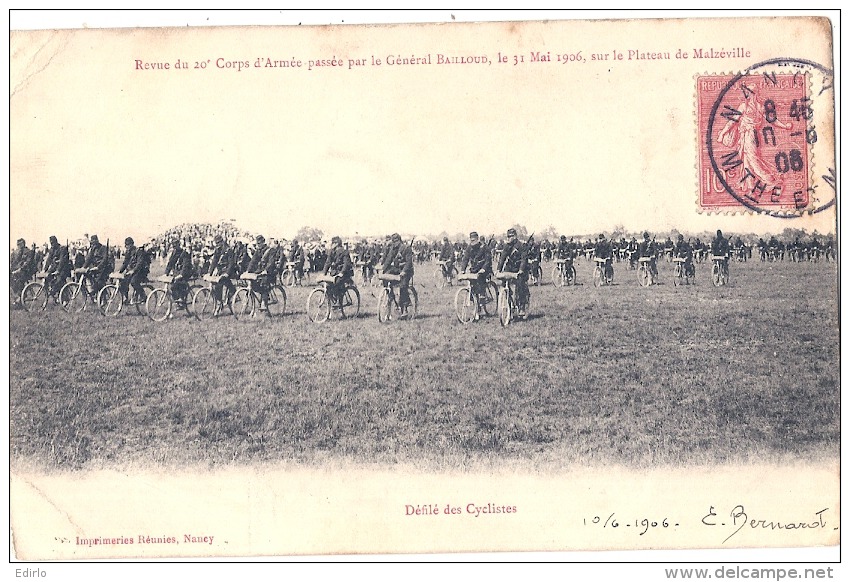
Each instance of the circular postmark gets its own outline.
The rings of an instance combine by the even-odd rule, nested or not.
[[[757,213],[782,218],[791,218],[820,212],[834,206],[836,202],[835,136],[835,107],[832,70],[811,61],[791,58],[777,58],[757,63],[728,79],[711,107],[704,138],[704,144],[716,182],[743,207]]]

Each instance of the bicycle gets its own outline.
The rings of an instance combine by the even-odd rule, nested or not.
[[[40,272],[35,275],[35,280],[27,283],[22,290],[20,294],[20,301],[25,310],[29,312],[46,309],[50,298],[52,298],[55,303],[59,303],[59,294],[56,283],[57,273],[50,273]]]
[[[489,280],[485,283],[483,295],[473,291],[473,283],[478,280],[479,275],[474,273],[465,273],[458,276],[458,281],[464,282],[464,286],[459,288],[455,296],[455,313],[458,319],[463,325],[479,319],[482,311],[486,317],[492,314],[491,310],[498,300],[498,287]]]
[[[572,258],[557,258],[551,275],[554,286],[566,286],[575,285],[577,277]]]
[[[359,261],[356,264],[357,272],[359,273],[361,282],[364,286],[371,286],[374,275],[375,270],[371,262]]]
[[[729,276],[728,266],[726,262],[726,257],[714,255],[712,258],[713,263],[712,268],[712,282],[715,287],[724,286],[728,284]]]
[[[128,287],[128,295],[125,297],[120,288],[120,281],[125,280],[125,273],[113,272],[109,276],[112,283],[105,285],[98,293],[97,301],[101,314],[108,317],[113,317],[118,315],[122,311],[124,304],[134,306],[139,315],[145,315],[143,310],[146,306],[147,297],[153,290],[153,286],[147,283],[142,284],[142,287],[145,291],[145,295],[140,296],[135,288]]]
[[[227,275],[204,275],[202,279],[210,285],[196,289],[193,296],[192,303],[192,310],[196,318],[200,320],[206,320],[221,315],[226,307],[233,315],[232,302],[233,293],[225,287],[224,282],[229,279]]]
[[[435,269],[434,274],[435,283],[436,287],[441,289],[448,285],[448,286],[452,286],[458,275],[458,270],[451,261],[439,260],[437,262],[438,267]],[[451,268],[447,268],[450,264]]]
[[[348,281],[340,294],[332,295],[331,288],[338,280],[339,276],[319,275],[317,279],[318,286],[309,293],[307,301],[307,316],[313,323],[320,323],[328,320],[333,311],[339,311],[342,318],[353,317],[358,317],[361,303],[359,291],[355,285]]]
[[[411,320],[416,317],[418,309],[418,295],[411,281],[408,288],[411,303],[403,314],[397,299],[396,288],[401,280],[401,275],[386,274],[382,273],[377,276],[382,284],[382,288],[378,296],[377,315],[379,322],[385,323],[395,319],[404,319]]]
[[[295,262],[286,262],[285,270],[281,278],[281,284],[290,287],[303,285],[303,280],[306,276],[306,272],[302,271],[303,275],[299,277],[298,273],[296,269],[297,263]]]
[[[526,311],[528,307],[528,299],[521,305],[517,299],[517,293],[515,289],[518,274],[511,272],[498,272],[495,277],[501,284],[497,301],[497,309],[499,316],[500,324],[505,328],[522,313]],[[528,317],[525,314],[523,318]]]
[[[175,277],[163,275],[156,278],[156,281],[164,284],[162,287],[154,289],[149,294],[145,305],[148,317],[154,321],[159,322],[163,321],[171,317],[173,313],[175,305],[179,309],[185,310],[187,316],[191,316],[192,313],[189,307],[190,302],[189,298],[192,293],[192,288],[188,286],[188,282],[184,282],[188,287],[185,297],[178,298],[174,296],[174,290],[173,285]]]
[[[674,268],[673,281],[675,286],[694,284],[694,277],[693,266],[689,270],[686,263],[687,259],[680,257],[674,257],[673,261],[674,263]]]
[[[657,284],[656,277],[657,275],[652,266],[652,257],[641,257],[639,260],[639,265],[637,273],[638,282],[641,286],[646,287]]]
[[[69,313],[78,313],[85,310],[89,302],[96,305],[97,299],[96,283],[92,279],[92,275],[97,269],[94,267],[80,268],[72,270],[72,276],[73,280],[65,284],[61,289],[59,295],[60,304],[65,311]]]
[[[267,280],[269,275],[262,273],[243,273],[240,277],[241,281],[246,281],[247,285],[237,290],[232,299],[231,309],[236,320],[255,316],[259,307],[259,312],[265,312],[268,317],[280,317],[285,313],[286,301],[286,293],[283,287],[277,284],[270,284]]]
[[[595,265],[593,273],[593,282],[595,287],[608,286],[613,285],[613,268],[609,263],[609,259],[598,257],[594,257]]]

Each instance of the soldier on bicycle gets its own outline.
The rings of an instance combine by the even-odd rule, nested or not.
[[[24,286],[32,278],[35,273],[37,268],[35,252],[31,249],[27,247],[24,238],[17,239],[17,247],[10,257],[10,286],[13,292],[15,305],[20,302],[20,296]]]
[[[82,268],[95,268],[90,276],[94,287],[93,291],[96,295],[106,283],[113,266],[112,258],[107,248],[100,243],[97,235],[92,235],[90,239],[90,246]]]
[[[492,257],[490,253],[489,247],[482,242],[477,232],[473,231],[469,236],[470,241],[464,253],[460,267],[462,273],[478,274],[477,280],[472,282],[472,288],[479,298],[484,297],[485,285],[492,272]]]
[[[119,283],[119,290],[123,295],[125,300],[127,300],[130,284],[143,303],[146,299],[146,294],[142,285],[147,279],[149,272],[151,257],[145,249],[135,246],[134,241],[130,236],[125,239],[125,257],[119,272],[123,273],[127,276]]]
[[[673,251],[674,257],[685,259],[684,266],[686,276],[692,278],[695,276],[695,270],[693,260],[693,250],[690,244],[684,240],[684,236],[679,234]]]
[[[729,241],[723,235],[721,230],[717,230],[716,237],[712,240],[710,245],[712,256],[717,257],[723,257],[722,264],[728,273],[728,264],[730,249]]]
[[[341,238],[335,235],[331,240],[331,249],[324,263],[323,275],[328,275],[334,277],[334,283],[328,285],[328,291],[332,301],[336,302],[341,298],[344,292],[346,285],[353,284],[354,269],[349,252],[343,247]]]
[[[640,258],[650,258],[649,264],[650,272],[653,277],[657,277],[658,273],[656,261],[657,255],[657,246],[654,239],[651,240],[648,232],[643,232],[643,240],[639,246],[638,253]],[[673,246],[671,240],[670,249],[672,253]]]
[[[593,257],[596,258],[605,259],[605,265],[606,277],[609,281],[613,279],[614,273],[612,257],[612,248],[610,244],[605,238],[604,234],[600,234],[596,243],[593,248]]]
[[[455,260],[455,248],[449,241],[448,237],[444,237],[442,246],[438,258],[439,261],[445,261],[445,264],[441,266],[443,277],[447,278],[452,271]]]
[[[71,273],[72,267],[67,247],[59,244],[56,236],[50,236],[50,246],[45,260],[44,267],[47,277],[45,284],[50,284],[49,292],[53,294],[57,294]]]
[[[505,272],[516,273],[517,277],[516,281],[517,303],[519,307],[518,315],[524,316],[526,307],[530,302],[530,292],[528,286],[528,273],[527,250],[525,245],[518,241],[517,236],[517,231],[513,228],[509,228],[506,233],[507,240],[504,245],[499,259],[498,272]]]
[[[255,240],[256,247],[246,272],[266,275],[268,276],[257,280],[258,290],[261,294],[265,294],[276,279],[277,257],[275,247],[267,245],[264,236],[258,234]]]
[[[391,237],[382,265],[383,274],[388,274],[399,275],[401,278],[399,282],[399,307],[402,317],[406,314],[408,308],[411,304],[408,288],[414,273],[412,248],[404,243],[398,233],[394,233]]]
[[[191,280],[193,273],[193,268],[191,256],[189,252],[181,247],[180,239],[176,238],[171,243],[172,249],[172,253],[165,269],[165,275],[174,277],[172,283],[172,295],[177,302],[179,306],[185,308],[188,294],[190,289],[188,281]]]
[[[567,239],[566,235],[561,235],[556,251],[556,259],[569,259],[574,258],[573,251],[573,246]]]
[[[216,286],[213,292],[220,295],[222,289],[226,290],[225,297],[217,296],[216,299],[226,302],[235,294],[235,287],[231,279],[238,278],[238,267],[235,252],[225,241],[221,234],[217,234],[214,238],[214,248],[212,256],[210,260],[209,274],[213,276],[225,276],[226,278],[222,280],[222,286]]]

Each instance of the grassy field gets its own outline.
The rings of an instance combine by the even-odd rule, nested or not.
[[[432,264],[416,266],[421,318],[411,322],[378,323],[370,290],[364,288],[361,318],[313,324],[303,315],[308,289],[290,289],[287,315],[279,320],[234,321],[231,316],[205,322],[182,317],[160,324],[134,314],[108,319],[90,311],[70,316],[53,306],[39,315],[14,310],[10,315],[11,463],[46,470],[133,466],[213,466],[283,460],[311,464],[336,460],[367,464],[411,464],[430,469],[463,469],[510,461],[543,469],[614,463],[634,467],[839,457],[839,339],[836,265],[733,263],[730,287],[716,289],[709,282],[710,265],[698,265],[696,287],[673,287],[670,264],[660,263],[663,285],[640,289],[634,273],[618,265],[614,287],[595,289],[590,282],[590,266],[582,260],[578,264],[579,287],[555,288],[548,280],[551,264],[544,264],[546,286],[533,289],[531,318],[502,329],[496,317],[464,327],[453,316],[454,288],[436,289],[432,284]]]

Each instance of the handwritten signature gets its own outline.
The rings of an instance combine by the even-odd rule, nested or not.
[[[730,526],[736,529],[723,540],[724,544],[745,528],[763,530],[773,530],[825,529],[828,525],[825,517],[829,508],[814,512],[813,516],[804,520],[768,519],[753,517],[747,513],[743,505],[739,503],[729,512],[728,518],[721,514],[719,518],[714,506],[710,506],[709,512],[702,519],[702,523],[707,526]]]

